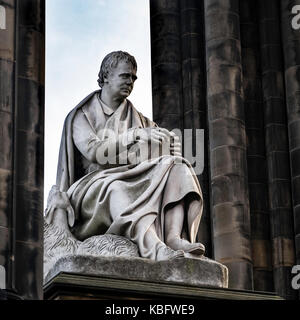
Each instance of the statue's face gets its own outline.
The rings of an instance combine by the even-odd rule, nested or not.
[[[105,83],[106,88],[114,98],[120,99],[124,99],[128,97],[131,93],[133,89],[134,83],[137,78],[136,74],[136,70],[133,68],[132,64],[128,62],[120,61],[116,68],[112,69],[112,70],[104,80],[104,85]]]

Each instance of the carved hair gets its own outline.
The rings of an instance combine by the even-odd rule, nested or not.
[[[112,52],[105,56],[105,57],[102,62],[99,74],[98,75],[98,83],[101,88],[103,87],[104,83],[104,77],[106,77],[110,73],[112,69],[117,67],[117,66],[120,61],[129,62],[130,62],[135,70],[137,70],[137,64],[135,58],[128,53],[127,52],[119,51],[114,51],[116,52]]]

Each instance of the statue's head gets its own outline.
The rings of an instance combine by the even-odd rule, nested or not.
[[[125,99],[131,92],[133,88],[133,85],[136,79],[137,65],[135,58],[126,52],[120,51],[116,51],[110,53],[103,59],[98,76],[98,83],[102,90],[105,86],[111,89],[115,89],[113,87],[119,88],[119,90],[123,91],[122,96],[123,94]]]

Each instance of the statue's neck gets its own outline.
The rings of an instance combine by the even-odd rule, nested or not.
[[[116,98],[114,97],[110,94],[104,89],[102,89],[100,93],[100,98],[106,105],[114,110],[116,110],[124,100],[125,99]]]

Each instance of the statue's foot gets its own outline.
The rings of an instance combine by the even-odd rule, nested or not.
[[[165,245],[161,245],[157,250],[156,255],[156,261],[172,260],[174,259],[183,258],[184,256],[184,251],[182,250],[174,250]]]
[[[187,253],[190,253],[196,255],[203,255],[205,251],[205,246],[201,243],[190,243],[189,241],[175,237],[173,238],[167,242],[167,245],[174,250],[182,250]]]

